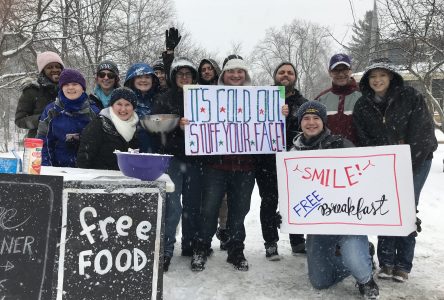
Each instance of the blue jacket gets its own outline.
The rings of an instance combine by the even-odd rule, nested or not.
[[[81,107],[80,110],[72,112],[64,110],[63,102],[58,98],[53,102],[46,106],[40,118],[37,134],[37,138],[43,139],[44,143],[42,150],[42,165],[46,166],[63,167],[75,167],[77,154],[81,132],[86,126],[99,112],[98,108],[86,98]]]

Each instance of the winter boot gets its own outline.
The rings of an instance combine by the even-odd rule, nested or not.
[[[220,250],[227,250],[227,243],[229,239],[229,235],[228,234],[227,229],[223,229],[219,227],[218,228],[216,232],[216,236],[220,241]]]
[[[191,270],[196,272],[204,270],[207,259],[208,253],[209,253],[211,248],[203,243],[201,242],[197,242],[193,254],[191,261]]]
[[[265,244],[265,249],[266,259],[270,261],[279,261],[281,258],[279,254],[278,253],[278,248],[277,243],[271,243],[269,244]]]
[[[170,266],[171,258],[170,256],[164,256],[163,271],[163,272],[167,273],[165,272],[168,272],[169,266]]]
[[[235,268],[236,269],[240,271],[248,271],[249,267],[248,262],[245,257],[243,252],[244,248],[244,244],[237,244],[239,245],[234,245],[230,247],[229,246],[228,253],[227,262],[232,263]]]
[[[292,250],[292,254],[296,256],[300,254],[306,254],[305,243],[305,242],[302,243],[294,245],[291,245]]]
[[[363,284],[357,284],[359,289],[360,294],[365,298],[363,299],[370,299],[374,300],[375,299],[379,299],[379,288],[374,280],[371,278],[367,283]]]

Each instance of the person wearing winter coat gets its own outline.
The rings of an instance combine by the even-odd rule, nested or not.
[[[361,96],[358,85],[351,75],[352,73],[351,69],[352,63],[351,58],[345,54],[340,53],[332,56],[329,63],[329,75],[332,80],[332,87],[325,90],[318,95],[315,99],[326,105],[328,112],[328,119],[329,127],[333,134],[338,134],[354,142],[356,141],[356,134],[353,123],[353,118],[352,114],[353,108],[356,102]]]
[[[201,60],[198,69],[198,84],[203,85],[217,85],[218,81],[221,71],[219,66],[213,59],[209,58],[205,58]],[[226,244],[228,241],[229,236],[226,227],[227,218],[228,214],[227,197],[225,194],[222,200],[220,210],[219,208],[218,227],[216,232],[216,236],[220,241],[220,250],[227,250]]]
[[[15,116],[15,125],[20,128],[28,129],[27,137],[32,138],[36,136],[39,123],[39,118],[45,107],[56,99],[58,92],[58,83],[60,75],[64,67],[64,63],[58,54],[50,51],[46,51],[37,55],[38,76],[36,81],[30,78],[27,79],[23,86],[22,93],[18,101]]]
[[[434,131],[434,124],[432,116],[422,94],[412,87],[405,86],[403,78],[397,72],[388,59],[376,59],[365,71],[360,82],[360,87],[363,95],[356,103],[353,113],[353,119],[357,132],[357,145],[362,146],[373,146],[406,144],[410,145],[412,163],[415,203],[417,207],[422,188],[426,180],[432,163],[433,153],[437,148],[437,142]],[[408,275],[411,271],[416,241],[415,232],[406,237],[386,236],[379,236],[377,251],[380,269],[378,273],[379,278],[396,280],[402,282],[408,279]]]
[[[201,212],[202,220],[202,224],[198,234],[198,242],[194,251],[191,263],[191,267],[193,271],[200,271],[204,270],[208,255],[210,254],[211,241],[217,229],[218,213],[225,192],[227,195],[228,212],[227,225],[228,234],[227,251],[228,251],[227,262],[232,264],[237,270],[244,271],[248,271],[249,267],[248,262],[244,255],[244,242],[246,236],[244,222],[246,216],[249,211],[251,198],[255,180],[254,176],[255,162],[252,155],[219,155],[213,157],[214,161],[209,161],[204,168],[203,187],[203,198]],[[230,55],[224,60],[222,73],[218,81],[219,85],[240,86],[246,86],[251,85],[251,79],[246,65],[243,59],[238,55]]]
[[[134,109],[137,103],[137,97],[131,89],[123,87],[112,90],[109,107],[105,108],[100,111],[99,117],[91,121],[82,132],[82,136],[77,157],[77,167],[91,169],[119,170],[116,156],[113,151],[117,150],[123,152],[127,152],[129,148],[138,149],[138,142],[136,134],[136,130],[139,119]]]
[[[219,76],[221,72],[219,65],[212,59],[210,58],[205,58],[201,60],[201,61],[198,68],[198,83],[202,85],[217,85],[218,83]]]
[[[265,243],[265,258],[271,261],[276,261],[280,260],[277,243],[279,240],[279,236],[275,217],[278,205],[278,199],[277,176],[275,154],[262,154],[255,156],[256,160],[256,166],[255,177],[261,199],[260,217],[262,233]],[[307,101],[295,87],[297,76],[296,67],[290,62],[281,62],[275,69],[273,75],[275,85],[285,87],[285,96],[286,94],[285,104],[281,110],[286,118],[286,140],[288,149],[291,147],[294,136],[298,133],[299,125],[297,119],[297,112],[300,105]],[[305,252],[305,239],[303,234],[290,234],[290,243],[294,254]]]
[[[164,256],[164,271],[168,271],[173,254],[175,241],[176,229],[182,215],[182,256],[191,256],[193,247],[199,226],[199,213],[201,204],[202,176],[202,165],[199,157],[185,155],[185,139],[184,130],[177,124],[176,128],[167,134],[165,143],[161,149],[162,153],[174,155],[172,160],[166,173],[169,175],[175,186],[175,192],[167,194],[166,200]],[[171,80],[171,88],[165,93],[161,94],[156,97],[153,109],[153,113],[158,114],[175,114],[181,117],[180,121],[183,126],[184,114],[184,104],[183,85],[196,84],[197,78],[197,71],[193,64],[187,59],[182,57],[178,57],[173,60],[169,77],[175,80]]]
[[[95,86],[93,91],[90,95],[90,99],[94,102],[99,109],[102,109],[109,106],[111,94],[114,89],[119,87],[119,83],[120,79],[118,66],[112,61],[108,60],[104,60],[98,64],[96,69],[95,80]]]
[[[334,235],[308,234],[306,243],[308,274],[310,282],[315,289],[325,289],[341,281],[345,278],[351,275],[356,279],[359,292],[367,299],[378,299],[379,295],[379,288],[373,278],[372,271],[372,259],[369,253],[369,244],[367,236],[363,235]],[[294,138],[292,151],[299,151],[329,149],[353,147],[353,144],[348,140],[338,135],[332,135],[331,131],[327,128],[327,107],[317,101],[308,101],[301,105],[297,113],[299,125],[302,132]]]
[[[64,69],[60,75],[59,82],[60,89],[57,99],[53,102],[47,105],[40,118],[37,134],[37,138],[43,139],[42,158],[42,166],[67,167],[75,167],[77,154],[80,141],[80,134],[89,122],[99,113],[99,109],[89,100],[88,96],[85,92],[86,88],[86,82],[84,77],[79,71],[72,69]]]
[[[159,80],[155,74],[153,69],[147,63],[136,63],[129,68],[126,75],[124,86],[129,88],[134,91],[137,97],[137,102],[135,110],[140,121],[145,116],[153,114],[152,109],[153,109],[154,97],[159,93]],[[137,134],[139,139],[140,152],[157,153],[159,150],[159,139],[154,135],[148,132],[139,125]]]
[[[168,83],[167,85],[166,75],[165,66],[162,59],[158,59],[152,63],[152,67],[156,76],[157,76],[159,80],[159,84],[160,88],[159,89],[159,93],[163,93],[167,91],[168,89]]]

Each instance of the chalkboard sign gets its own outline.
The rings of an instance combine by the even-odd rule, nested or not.
[[[164,187],[160,188],[154,183],[137,181],[136,185],[116,181],[104,184],[81,182],[75,187],[68,188],[65,184],[64,193],[61,244],[60,251],[57,293],[57,299],[160,299],[161,295],[162,271],[160,262],[160,256],[162,243],[161,230],[162,210],[165,192],[164,183],[159,183]]]
[[[60,234],[59,225],[61,210],[63,178],[55,176],[18,175],[8,174],[0,174],[0,299],[4,300],[11,299],[51,299],[51,285],[57,241]]]

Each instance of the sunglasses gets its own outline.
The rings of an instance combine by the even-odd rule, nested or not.
[[[118,76],[114,73],[110,72],[109,73],[103,72],[98,72],[97,75],[100,78],[105,78],[106,76],[110,79],[114,79]]]

